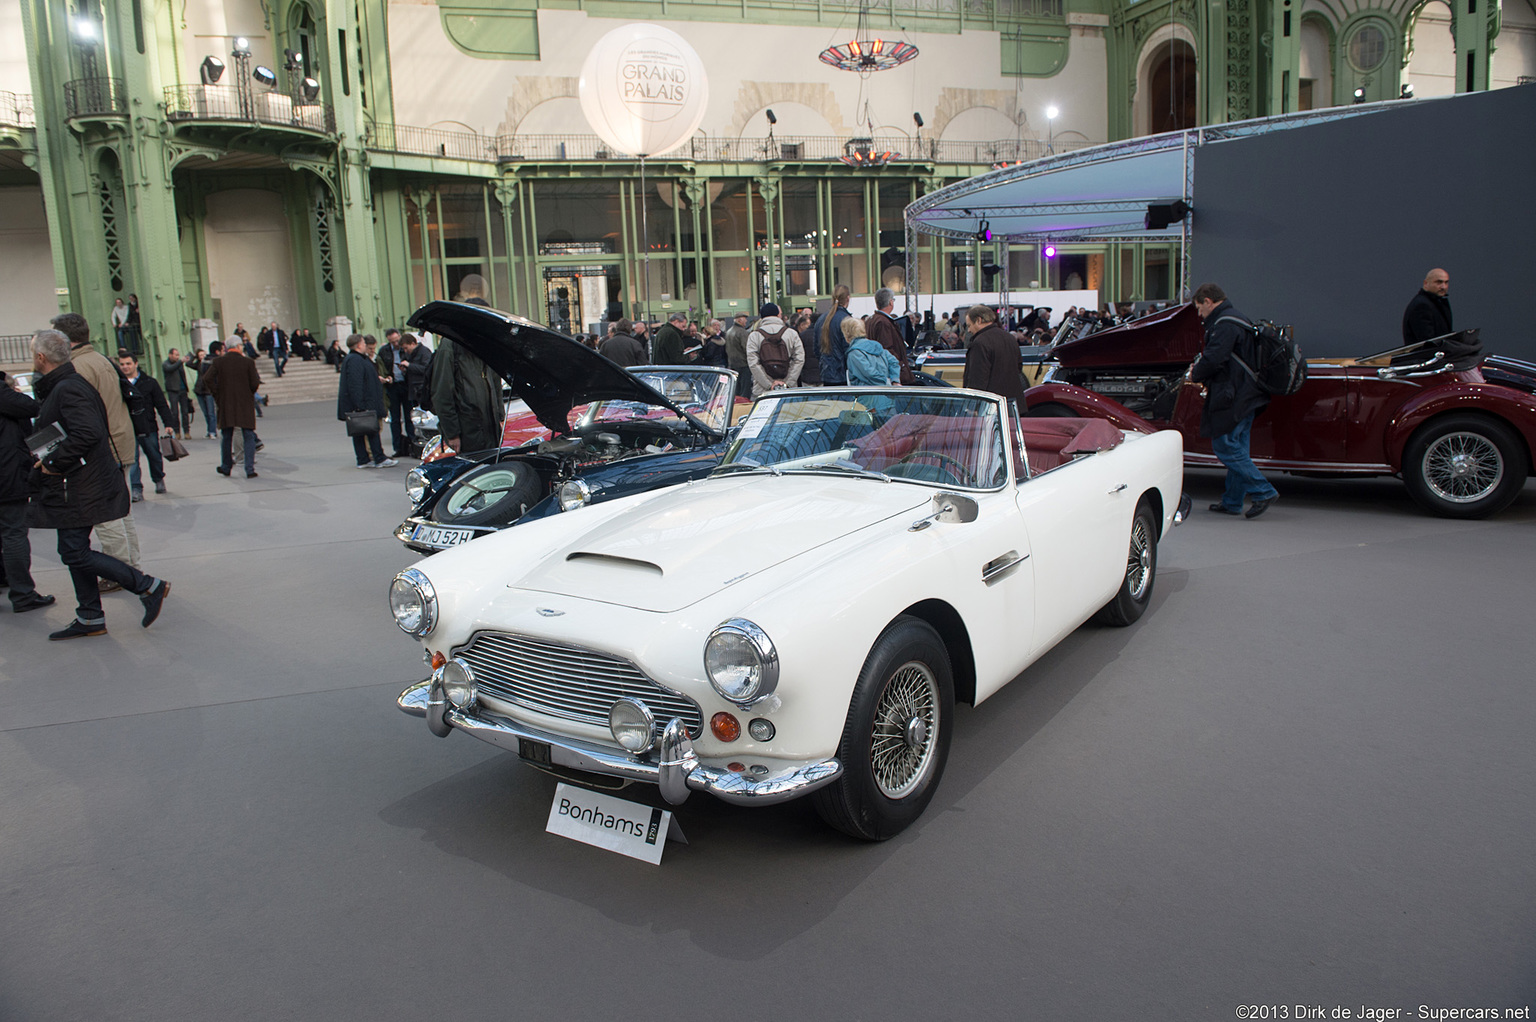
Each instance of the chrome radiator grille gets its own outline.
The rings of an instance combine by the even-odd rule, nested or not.
[[[659,687],[629,661],[600,652],[507,633],[479,632],[455,655],[467,662],[476,676],[478,688],[488,696],[550,715],[607,728],[611,704],[623,695],[643,701],[655,714],[657,739],[671,718],[681,717],[691,737],[697,738],[702,732],[702,712],[692,699]]]

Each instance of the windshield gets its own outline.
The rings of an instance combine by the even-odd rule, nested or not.
[[[998,401],[976,396],[890,388],[880,390],[812,389],[765,397],[755,404],[717,472],[764,471],[832,471],[861,472],[889,479],[977,489],[992,489],[1007,482],[1007,467]]]
[[[643,383],[655,390],[718,433],[725,433],[733,395],[732,379],[729,373],[715,369],[693,369],[681,367],[637,367],[629,371]],[[638,419],[678,421],[672,409],[636,401],[610,400],[595,402],[588,406],[572,410],[572,423],[579,426],[630,421]]]

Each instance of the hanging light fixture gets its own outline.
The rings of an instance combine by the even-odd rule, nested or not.
[[[875,150],[873,138],[861,137],[849,140],[845,145],[845,153],[839,160],[846,165],[858,168],[883,166],[900,158],[901,153],[890,150]]]
[[[918,55],[918,48],[907,42],[872,37],[868,24],[869,7],[868,0],[861,0],[854,39],[848,42],[827,47],[819,56],[821,61],[831,66],[865,76],[877,71],[889,70],[909,61]]]

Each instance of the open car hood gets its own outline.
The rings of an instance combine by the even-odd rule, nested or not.
[[[574,406],[600,400],[633,401],[669,409],[707,435],[718,438],[720,434],[615,363],[573,339],[518,316],[479,305],[436,300],[421,307],[408,319],[408,325],[452,340],[482,360],[508,384],[514,396],[526,402],[541,424],[558,436],[569,432],[568,414]]]
[[[1192,304],[1184,304],[1122,325],[1099,331],[1060,345],[1052,351],[1052,355],[1062,366],[1077,367],[1183,364],[1191,363],[1204,347],[1204,326]]]

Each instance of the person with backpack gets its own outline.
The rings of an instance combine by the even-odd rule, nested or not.
[[[757,398],[777,389],[798,387],[805,360],[804,348],[798,333],[786,324],[777,305],[770,302],[760,308],[760,317],[748,337],[746,346],[747,364],[753,383],[752,398]]]
[[[1193,303],[1205,326],[1205,347],[1186,375],[1187,380],[1204,384],[1206,393],[1200,435],[1211,439],[1213,452],[1228,471],[1222,501],[1209,505],[1212,512],[1252,519],[1262,515],[1278,498],[1278,492],[1258,470],[1250,457],[1251,430],[1255,416],[1266,407],[1270,398],[1253,372],[1244,367],[1258,364],[1257,335],[1252,323],[1234,308],[1222,289],[1214,283],[1204,283],[1193,293]],[[1252,499],[1245,513],[1244,498]]]

